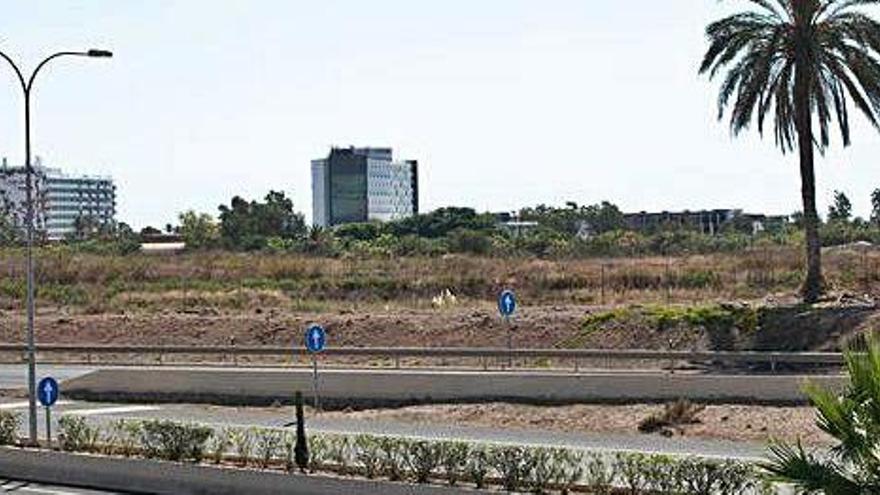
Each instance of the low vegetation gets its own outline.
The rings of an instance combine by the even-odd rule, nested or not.
[[[289,430],[266,428],[236,428],[214,429],[201,425],[151,420],[121,420],[104,427],[90,426],[83,417],[63,416],[61,423],[61,447],[69,452],[89,452],[191,462],[197,462],[206,456],[210,463],[231,463],[242,467],[294,471],[301,462],[311,472],[334,472],[340,474],[422,483],[465,484],[480,488],[497,486],[509,491],[540,493],[570,493],[576,491],[598,494],[625,493],[636,495],[648,493],[726,495],[775,493],[773,486],[763,479],[753,466],[740,462],[626,453],[606,455],[559,448],[513,446],[450,441],[432,441],[369,435],[309,435],[308,459],[296,459],[296,434]]]
[[[806,390],[812,404],[817,408],[817,426],[836,440],[836,445],[827,453],[807,452],[800,444],[792,445],[777,443],[772,446],[772,459],[763,466],[780,480],[796,485],[801,493],[823,493],[827,495],[839,495],[865,493],[876,493],[880,484],[880,473],[877,468],[880,448],[880,340],[880,334],[868,335],[866,345],[853,347],[846,354],[846,361],[850,382],[842,392],[824,389],[810,384]]]
[[[263,308],[296,309],[312,303],[331,309],[334,304],[352,301],[430,305],[431,299],[450,291],[460,302],[494,299],[500,287],[514,287],[524,304],[575,304],[666,303],[760,298],[769,293],[793,293],[800,282],[798,253],[788,248],[763,248],[729,254],[667,257],[540,260],[531,258],[500,259],[468,255],[454,255],[431,258],[419,257],[352,259],[265,253],[259,254],[216,251],[167,256],[95,254],[61,245],[43,248],[37,253],[37,292],[42,305],[62,306],[91,313],[210,308],[233,310]],[[826,279],[831,287],[854,293],[870,292],[880,281],[880,253],[843,250],[826,256]],[[24,299],[24,255],[20,249],[0,249],[0,304],[9,309],[19,307]],[[678,317],[708,319],[715,314],[674,315]],[[735,319],[749,315],[732,315]]]
[[[704,405],[693,403],[684,399],[665,404],[663,412],[658,414],[653,414],[642,420],[639,424],[638,428],[640,432],[647,433],[652,433],[659,432],[665,436],[670,436],[674,434],[676,429],[682,426],[700,423],[699,414],[706,409]]]

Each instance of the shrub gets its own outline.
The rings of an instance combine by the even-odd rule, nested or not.
[[[211,459],[215,464],[219,464],[230,447],[232,443],[232,436],[236,433],[229,429],[224,429],[222,430],[214,431],[207,443],[206,447]]]
[[[486,485],[486,480],[491,468],[491,463],[490,454],[486,446],[479,446],[472,449],[466,465],[466,470],[469,481],[475,484],[477,489],[483,489]]]
[[[18,413],[10,411],[0,410],[0,445],[12,445],[17,442],[18,432],[21,421],[21,417]]]
[[[441,450],[440,459],[441,466],[449,485],[454,486],[466,473],[468,457],[471,452],[471,448],[467,443],[454,441],[445,441],[438,444],[438,448]]]
[[[140,440],[142,436],[142,426],[140,422],[131,420],[120,419],[111,423],[109,432],[105,439],[106,451],[111,454],[115,454],[129,457],[138,453],[140,445]]]
[[[441,461],[440,456],[442,452],[437,443],[428,441],[420,440],[408,444],[404,450],[403,456],[409,469],[417,483],[427,483],[432,475],[439,465]]]
[[[346,474],[352,462],[352,447],[350,438],[347,436],[334,436],[328,438],[326,446],[326,460],[335,465],[341,474]]]
[[[659,414],[653,414],[642,420],[639,424],[638,429],[644,433],[652,433],[667,428],[690,424],[696,424],[700,422],[698,415],[705,409],[704,405],[695,404],[685,399],[679,399],[679,400],[665,404],[663,413]]]
[[[377,438],[379,453],[381,457],[382,473],[392,481],[400,481],[403,477],[403,466],[405,447],[404,441],[398,438],[388,437],[381,437]]]
[[[62,450],[73,452],[91,452],[96,450],[100,436],[100,432],[98,428],[90,426],[86,421],[85,417],[73,415],[68,415],[59,417],[59,433],[58,438]]]
[[[239,464],[243,466],[247,465],[251,460],[254,447],[254,435],[252,429],[238,429],[232,431],[230,439],[235,455],[238,459]]]
[[[211,428],[195,424],[187,424],[166,420],[146,420],[141,423],[141,441],[145,454],[149,457],[172,461],[187,461],[199,462],[202,460],[206,445],[213,432]]]
[[[534,467],[533,451],[524,447],[512,446],[498,446],[490,448],[490,459],[492,465],[499,475],[504,489],[510,491],[516,491],[524,488],[525,482],[529,478]]]
[[[563,494],[569,493],[582,480],[584,473],[584,457],[583,452],[559,448],[553,450],[553,461],[559,465],[556,482]]]
[[[532,450],[532,466],[529,473],[529,485],[534,493],[539,494],[544,494],[550,489],[551,485],[557,482],[562,476],[561,472],[562,466],[558,463],[554,453],[554,449],[538,447]]]
[[[598,495],[607,495],[612,493],[614,480],[614,476],[612,468],[600,455],[592,454],[587,463],[585,475],[586,475],[586,483],[591,493]]]
[[[364,475],[370,480],[379,474],[383,463],[379,450],[379,445],[375,437],[368,435],[359,435],[354,438],[355,456],[356,460],[363,470]]]
[[[283,432],[272,429],[260,429],[257,433],[255,442],[257,459],[259,467],[266,468],[271,465],[272,461],[277,458],[281,446],[284,439]]]

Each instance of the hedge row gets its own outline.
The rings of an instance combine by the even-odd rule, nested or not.
[[[310,435],[308,467],[310,471],[331,471],[341,474],[422,483],[434,482],[452,485],[468,483],[478,488],[497,486],[509,491],[530,491],[534,493],[568,493],[575,489],[595,494],[627,493],[632,494],[762,495],[776,493],[773,487],[752,465],[740,462],[629,453],[607,454],[590,454],[571,449],[484,444],[453,441],[434,441],[371,435],[322,435]],[[296,435],[290,430],[266,428],[234,428],[214,429],[204,425],[154,420],[118,420],[105,427],[90,424],[82,416],[68,415],[60,419],[60,445],[63,450],[192,462],[234,463],[244,467],[295,470],[294,448]]]

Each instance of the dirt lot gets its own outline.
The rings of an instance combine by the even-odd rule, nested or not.
[[[493,304],[471,303],[437,309],[387,306],[340,306],[333,310],[307,311],[272,309],[222,312],[208,309],[186,311],[171,309],[158,312],[139,312],[87,314],[44,308],[39,311],[36,324],[38,341],[54,343],[224,345],[234,342],[238,345],[291,345],[300,342],[303,329],[310,323],[321,322],[327,330],[331,346],[439,346],[502,347],[507,345],[507,328],[500,320]],[[661,327],[636,306],[619,307],[612,312],[606,307],[582,305],[522,306],[512,323],[515,347],[623,348],[701,350],[713,348],[713,340],[705,327],[682,322]],[[834,350],[853,333],[873,327],[880,314],[875,306],[835,304],[806,310],[798,306],[763,307],[763,322],[758,330],[741,331],[733,337],[737,347],[745,349]],[[22,311],[0,311],[0,342],[23,342],[24,319]],[[598,325],[584,325],[589,318],[602,320]],[[617,314],[606,322],[602,315]]]
[[[393,420],[426,424],[447,424],[504,428],[550,430],[575,433],[601,432],[605,433],[638,434],[638,423],[649,415],[663,411],[663,405],[582,405],[547,407],[495,403],[482,405],[452,405],[416,406],[399,409],[325,413],[325,415],[360,419]],[[829,445],[832,439],[815,426],[815,410],[808,407],[787,407],[718,405],[708,407],[698,416],[700,423],[681,427],[674,434],[688,437],[760,442],[776,439],[793,442],[799,439],[809,445]]]

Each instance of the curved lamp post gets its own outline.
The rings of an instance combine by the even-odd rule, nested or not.
[[[84,52],[68,51],[58,52],[46,58],[36,66],[30,77],[26,79],[22,72],[10,57],[1,51],[0,56],[7,61],[16,73],[24,95],[25,127],[25,160],[26,182],[26,223],[27,293],[27,349],[28,371],[29,420],[29,442],[34,446],[37,442],[36,374],[34,324],[35,309],[34,294],[33,252],[34,226],[33,169],[31,161],[30,122],[30,98],[35,78],[41,69],[49,62],[59,57],[72,56],[103,58],[112,57],[112,52],[104,50],[92,49]]]

